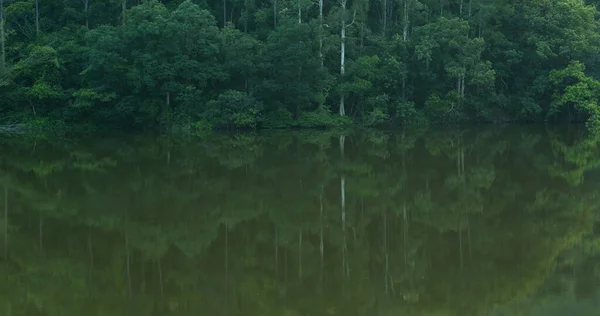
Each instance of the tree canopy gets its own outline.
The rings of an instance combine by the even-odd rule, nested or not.
[[[17,123],[32,121],[92,125],[110,128],[199,131],[215,128],[276,128],[337,126],[351,122],[371,126],[386,124],[394,126],[420,125],[428,123],[482,122],[587,121],[592,129],[600,129],[598,116],[600,36],[597,2],[580,0],[318,0],[76,0],[56,1],[34,0],[1,0],[0,122]]]

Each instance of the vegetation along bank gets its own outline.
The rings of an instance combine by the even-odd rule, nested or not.
[[[598,101],[600,97],[600,39],[597,0],[217,0],[64,0],[0,0],[0,122],[5,125],[24,124],[85,124],[107,128],[196,131],[214,128],[277,128],[333,126],[352,123],[370,126],[389,124],[396,126],[465,122],[553,122],[586,121],[591,129],[600,130]]]

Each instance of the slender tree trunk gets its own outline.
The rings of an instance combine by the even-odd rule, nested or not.
[[[40,17],[39,10],[39,0],[37,0],[35,1],[36,17],[36,36],[39,32],[40,30],[39,15]]]
[[[301,24],[302,22],[302,13],[301,4],[300,0],[297,1],[298,9],[298,24]]]
[[[5,42],[5,34],[4,23],[5,25],[4,16],[4,0],[0,0],[0,55],[1,53],[0,60],[0,70],[4,70],[6,66],[6,61]]]
[[[347,25],[345,20],[347,0],[342,0],[341,2],[342,12],[340,42],[340,70],[341,80],[343,83],[343,78],[345,74],[345,54],[346,28],[351,25],[354,21]],[[343,92],[340,95],[339,116],[345,116],[345,96]]]
[[[127,0],[122,0],[121,6],[122,8],[122,25],[125,25],[126,23],[126,16]]]
[[[274,22],[274,28],[276,28],[277,24],[277,0],[273,0],[274,2],[273,8]]]
[[[388,9],[387,0],[383,0],[382,3],[382,10],[383,14],[382,19],[382,35],[385,39],[386,35],[387,25]]]
[[[226,26],[227,19],[227,15],[226,11],[227,9],[226,0],[223,0],[223,28],[227,27]]]
[[[473,0],[469,0],[468,7],[468,17],[470,18],[472,14],[472,4]]]
[[[404,19],[403,28],[403,42],[406,42],[408,38],[409,20],[409,0],[404,0],[403,21]]]
[[[84,8],[85,18],[85,22],[86,28],[89,28],[89,21],[88,12],[89,4],[89,0],[83,0]]]
[[[321,69],[323,69],[324,65],[324,59],[322,50],[323,46],[323,38],[322,34],[323,30],[323,10],[324,0],[319,0],[319,23],[320,28],[319,41],[319,54]]]
[[[342,18],[341,39],[340,61],[341,62],[340,71],[342,81],[345,74],[345,22]],[[341,92],[340,98],[339,111],[339,115],[341,116],[345,116],[345,97],[344,92]]]
[[[463,0],[460,0],[459,7],[459,17],[462,17],[463,9]]]

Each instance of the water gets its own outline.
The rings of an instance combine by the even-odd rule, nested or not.
[[[488,315],[600,315],[600,211],[600,138],[588,136],[582,128],[488,127],[433,132],[289,132],[217,135],[204,139],[173,139],[147,136],[49,141],[7,138],[0,141],[1,222],[0,305],[1,315],[286,315]]]

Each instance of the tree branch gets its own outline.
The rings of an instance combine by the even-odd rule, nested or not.
[[[356,15],[356,9],[355,9],[353,14],[353,18],[351,23],[346,25],[345,27],[349,27],[353,25],[355,23]]]

